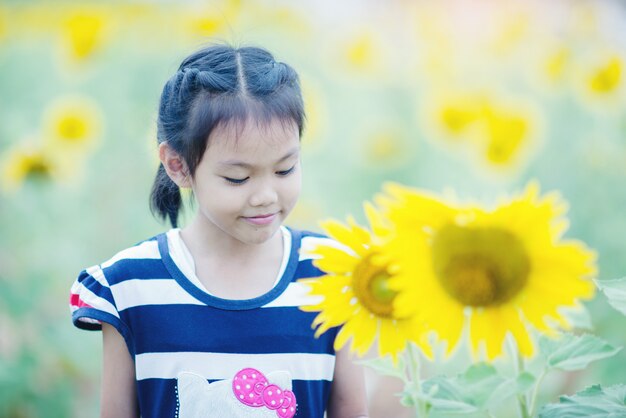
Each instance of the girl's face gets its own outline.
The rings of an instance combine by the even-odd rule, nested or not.
[[[245,244],[259,244],[271,238],[295,205],[301,189],[300,143],[297,125],[276,120],[264,124],[249,120],[244,126],[232,124],[219,125],[210,134],[207,148],[193,176],[192,187],[198,203],[198,214],[207,226],[219,235],[225,235]]]

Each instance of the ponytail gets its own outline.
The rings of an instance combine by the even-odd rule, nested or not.
[[[182,200],[179,187],[175,184],[167,174],[162,164],[160,164],[157,173],[150,195],[150,207],[153,214],[163,220],[169,219],[173,228],[177,228],[179,211],[182,205]]]

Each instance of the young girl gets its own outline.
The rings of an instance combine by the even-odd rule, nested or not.
[[[70,304],[74,323],[78,328],[103,331],[102,417],[321,417],[358,417],[366,415],[363,376],[344,350],[336,353],[333,349],[336,328],[315,339],[311,326],[314,314],[302,312],[298,307],[311,302],[297,279],[322,275],[305,251],[326,237],[281,226],[297,201],[301,185],[300,141],[305,117],[297,73],[263,49],[211,46],[188,56],[165,85],[160,101],[157,132],[161,162],[151,194],[151,207],[160,217],[169,219],[174,228],[118,253],[110,260],[82,271],[72,287]],[[191,188],[197,203],[197,214],[191,223],[180,230],[176,228],[181,199],[180,188]]]

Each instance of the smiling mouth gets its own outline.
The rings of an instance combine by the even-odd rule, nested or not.
[[[244,220],[255,225],[266,225],[272,223],[277,216],[278,216],[278,212],[275,213],[267,214],[253,216],[251,217],[242,217]]]

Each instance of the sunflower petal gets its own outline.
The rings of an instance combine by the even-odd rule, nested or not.
[[[325,272],[337,274],[342,274],[351,273],[359,260],[357,257],[337,248],[329,246],[323,246],[319,245],[314,251],[320,258],[313,260],[313,265]]]
[[[363,234],[363,230],[357,231],[352,228],[332,219],[320,222],[321,226],[328,235],[340,243],[345,245],[352,249],[357,254],[361,255],[366,251],[366,247],[370,240],[369,233]]]

